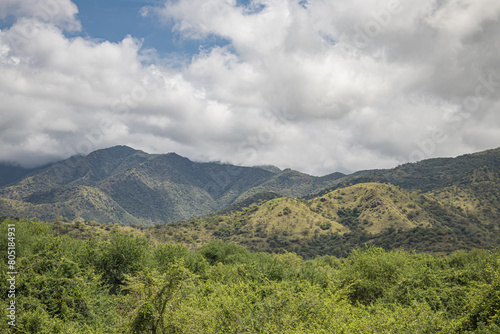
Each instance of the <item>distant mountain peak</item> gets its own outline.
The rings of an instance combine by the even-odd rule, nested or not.
[[[174,152],[169,152],[171,153],[163,154],[159,154],[158,157],[162,160],[173,162],[185,163],[189,163],[190,164],[194,162],[189,159],[189,158],[182,156]]]
[[[255,166],[255,167],[263,169],[271,172],[277,174],[282,172],[283,171],[279,168],[273,165],[257,165],[259,166]]]
[[[190,160],[189,159],[180,155],[175,152],[170,152],[165,155],[172,157],[176,157],[186,159]]]
[[[133,154],[137,152],[143,152],[125,145],[119,145],[111,147],[97,150],[90,153],[91,154],[97,154],[105,152],[110,153],[114,155],[129,155]]]

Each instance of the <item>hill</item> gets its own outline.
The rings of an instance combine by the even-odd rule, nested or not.
[[[375,182],[393,184],[409,190],[419,190],[425,192],[453,186],[459,186],[463,187],[475,182],[480,182],[485,180],[485,175],[488,175],[488,180],[498,182],[500,174],[500,148],[464,155],[454,158],[437,158],[429,159],[414,163],[408,163],[397,167],[393,169],[379,170],[370,170],[357,172],[338,179],[333,187],[320,191],[324,193],[351,184],[370,182]],[[320,192],[308,196],[311,197],[318,195]]]
[[[303,219],[338,222],[344,221],[351,234],[367,233],[372,235],[392,229],[437,228],[450,231],[459,226],[472,236],[468,244],[487,240],[492,231],[497,231],[500,205],[500,148],[454,158],[430,159],[397,167],[393,169],[361,171],[350,175],[334,173],[319,178],[288,169],[282,171],[272,166],[244,167],[212,162],[208,163],[195,162],[174,153],[164,154],[149,154],[122,145],[93,152],[86,156],[76,156],[56,164],[38,170],[20,171],[15,168],[4,169],[11,179],[4,178],[5,185],[0,188],[0,215],[8,216],[35,217],[45,220],[57,220],[60,215],[72,220],[78,217],[103,223],[114,222],[147,226],[191,219],[219,212],[226,215],[231,212],[281,196],[291,198],[303,198],[311,208],[306,215],[302,208],[296,207],[295,213],[302,212]],[[286,199],[293,208],[302,201]],[[289,228],[291,234],[296,232],[294,228]]]
[[[208,163],[195,162],[174,153],[164,154],[149,154],[124,146],[117,146],[107,149],[98,150],[86,156],[76,156],[44,168],[28,170],[12,166],[0,166],[1,185],[0,190],[0,215],[8,216],[35,217],[46,220],[54,220],[61,215],[70,219],[81,217],[87,220],[95,220],[102,223],[117,222],[128,224],[151,225],[207,215],[249,198],[263,191],[281,193],[288,196],[303,196],[333,185],[333,181],[345,175],[338,173],[323,177],[316,177],[289,170],[282,171],[273,166],[244,167],[212,162]]]
[[[499,243],[499,223],[497,217],[477,216],[438,198],[434,194],[409,191],[393,185],[377,183],[363,183],[335,190],[308,200],[284,197],[272,199],[259,204],[251,203],[239,211],[176,222],[148,230],[156,240],[161,242],[182,243],[195,251],[212,240],[219,239],[239,244],[251,250],[273,252],[292,251],[307,258],[319,255],[347,256],[351,250],[365,244],[370,244],[387,249],[402,247],[408,250],[415,250],[446,254],[459,249],[486,248],[493,247]]]
[[[64,215],[70,219],[78,217],[101,222],[119,221],[129,224],[151,225],[207,214],[233,203],[243,192],[271,178],[275,173],[263,168],[240,167],[216,163],[199,163],[193,162],[174,153],[158,155],[151,155],[122,145],[108,149],[98,150],[86,156],[76,156],[49,167],[23,178],[12,185],[0,188],[0,215],[17,215],[52,220]]]

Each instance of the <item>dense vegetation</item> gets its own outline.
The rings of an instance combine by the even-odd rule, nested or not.
[[[53,232],[64,226],[34,221],[7,219],[0,224],[1,277],[0,286],[2,296],[0,332],[11,333],[7,320],[7,225],[16,224],[16,234],[16,328],[18,333],[331,333],[500,333],[500,249],[459,251],[445,257],[396,249],[388,251],[372,246],[355,249],[344,258],[321,256],[306,260],[294,253],[275,254],[251,251],[232,243],[216,240],[204,244],[198,251],[190,251],[180,244],[159,243],[143,230],[121,230],[117,225],[91,238],[75,238],[73,233],[62,234]],[[344,209],[341,216],[353,223],[357,218],[357,213]],[[77,228],[88,232],[83,225]]]

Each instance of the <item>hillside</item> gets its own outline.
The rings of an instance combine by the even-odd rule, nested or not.
[[[484,175],[488,175],[488,180],[494,180],[495,183],[499,182],[500,170],[500,148],[498,148],[476,153],[464,155],[454,158],[437,158],[429,159],[414,163],[408,163],[397,167],[393,169],[381,170],[370,170],[357,172],[338,179],[333,187],[322,190],[322,193],[351,184],[374,182],[393,184],[405,189],[427,192],[432,190],[454,186],[466,186],[476,182],[484,181]],[[316,196],[318,193],[309,195],[309,197]]]
[[[36,168],[25,168],[12,164],[0,163],[0,187],[8,186],[26,177],[31,174],[48,167],[49,166],[44,166]]]
[[[77,217],[83,217],[89,221],[119,221],[125,224],[133,224],[137,222],[137,219],[124,210],[112,199],[106,194],[96,188],[81,186],[61,186],[45,192],[37,192],[25,198],[24,201],[2,198],[0,198],[0,212],[6,212],[10,215],[19,217],[26,216],[28,212],[30,217],[39,217],[45,219],[48,217],[52,220],[62,219],[62,217],[70,217],[73,219]]]
[[[1,215],[26,216],[26,212],[40,219],[60,220],[62,216],[72,220],[80,216],[83,221],[112,222],[128,225],[155,225],[142,231],[156,242],[179,242],[195,250],[216,239],[237,243],[251,250],[273,252],[292,251],[307,258],[322,255],[347,256],[351,250],[367,243],[385,249],[399,248],[445,254],[459,249],[490,248],[500,244],[500,198],[498,149],[451,159],[433,159],[388,170],[362,171],[351,175],[333,174],[322,177],[314,177],[296,171],[231,166],[217,163],[196,163],[175,154],[153,155],[122,147],[113,152],[99,152],[76,159],[75,172],[64,174],[65,185],[53,185],[52,168],[28,177],[14,185],[0,190],[11,198],[0,198]],[[326,184],[336,184],[314,196],[298,197],[318,189]],[[32,186],[50,190],[29,193]],[[112,162],[102,162],[102,157],[115,156]],[[421,190],[416,186],[421,177]],[[72,228],[70,224],[65,227],[69,232]]]
[[[29,175],[15,182],[16,174],[10,174],[11,180],[4,181],[11,185],[0,188],[0,215],[12,215],[52,220],[62,215],[71,219],[79,217],[104,223],[111,222],[146,225],[168,222],[208,214],[232,204],[247,190],[269,180],[277,170],[270,167],[241,167],[216,163],[201,163],[193,162],[174,153],[158,155],[152,155],[123,146],[117,147],[96,151],[84,157],[76,156]]]
[[[406,190],[396,186],[378,183],[365,183],[346,187],[306,200],[285,197],[272,199],[259,204],[250,204],[239,211],[177,222],[149,230],[153,237],[161,242],[183,243],[188,247],[196,250],[212,240],[219,239],[236,243],[256,251],[282,252],[284,250],[295,252],[305,257],[324,255],[346,256],[353,249],[366,243],[389,249],[400,247],[410,250],[428,251],[438,253],[449,253],[457,249],[486,248],[498,245],[499,239],[499,221],[493,216],[489,219],[482,219],[430,194]]]
[[[39,170],[23,171],[13,168],[3,170],[5,186],[0,187],[0,215],[7,216],[35,217],[46,220],[57,220],[61,215],[71,220],[80,217],[102,223],[115,222],[148,226],[184,220],[220,212],[225,213],[240,209],[246,205],[280,196],[305,199],[313,209],[308,211],[309,219],[328,219],[334,222],[347,221],[353,216],[353,225],[345,225],[354,233],[381,233],[390,228],[406,230],[431,226],[443,229],[473,224],[478,227],[472,229],[475,240],[482,240],[497,228],[500,204],[500,148],[454,158],[431,159],[386,170],[361,171],[350,175],[334,173],[321,177],[312,176],[288,169],[281,171],[274,166],[244,167],[218,163],[205,163],[195,162],[174,153],[164,154],[148,154],[123,145],[93,152],[86,156],[77,156]],[[344,217],[339,216],[340,207],[345,209]],[[373,186],[374,183],[387,186]],[[456,225],[450,227],[450,220]]]
[[[244,167],[218,163],[203,163],[195,162],[174,153],[164,154],[149,154],[124,146],[117,146],[112,148],[95,151],[86,156],[76,156],[44,168],[29,170],[7,165],[0,167],[0,215],[8,216],[35,217],[46,220],[54,220],[61,216],[71,219],[82,217],[88,221],[95,220],[102,223],[119,222],[127,224],[150,225],[175,221],[210,214],[231,205],[252,197],[261,192],[274,192],[292,197],[307,195],[333,185],[335,180],[345,175],[337,173],[323,177],[316,177],[290,170],[282,171],[273,166]]]
[[[275,175],[268,180],[257,186],[250,189],[241,195],[239,199],[243,199],[261,192],[275,192],[288,197],[302,197],[316,192],[320,189],[324,189],[335,184],[337,180],[345,176],[345,174],[339,173],[334,173],[321,177],[317,177],[309,175],[289,169],[287,169],[282,172]]]

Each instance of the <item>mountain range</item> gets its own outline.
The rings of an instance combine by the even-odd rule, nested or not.
[[[274,166],[244,167],[212,162],[206,163],[193,162],[174,153],[164,154],[150,154],[124,146],[117,146],[111,148],[99,150],[84,156],[75,156],[63,161],[41,168],[31,170],[9,165],[0,165],[0,215],[10,215],[26,217],[35,217],[45,220],[54,220],[61,216],[70,219],[81,218],[105,223],[118,221],[127,224],[149,225],[169,222],[209,214],[253,195],[265,189],[270,189],[288,196],[301,196],[334,185],[333,181],[345,175],[338,173],[319,178],[289,170],[282,171]]]
[[[360,171],[349,175],[334,173],[319,178],[288,169],[282,170],[272,166],[244,167],[212,162],[195,162],[174,153],[164,154],[149,154],[123,145],[96,151],[84,156],[75,156],[57,163],[31,170],[9,165],[0,165],[0,216],[35,217],[42,220],[79,219],[103,223],[118,222],[128,225],[154,226],[169,223],[164,238],[180,241],[202,242],[212,238],[225,238],[261,249],[300,245],[303,253],[307,244],[329,239],[330,243],[341,235],[365,239],[383,235],[396,230],[404,234],[410,231],[438,231],[437,237],[450,239],[446,242],[471,246],[475,244],[495,244],[493,235],[499,231],[500,189],[500,148],[453,158],[441,158],[406,164],[392,169]],[[185,228],[197,223],[197,228],[187,233]],[[456,236],[467,235],[465,239]]]

